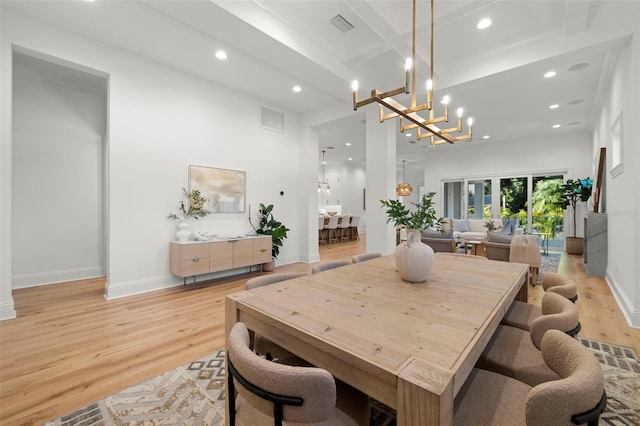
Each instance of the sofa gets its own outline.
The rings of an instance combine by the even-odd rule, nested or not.
[[[486,220],[491,220],[496,228],[496,232],[506,235],[523,235],[523,230],[519,226],[517,219],[466,219],[444,218],[443,228],[446,234],[451,232],[452,238],[460,242],[467,240],[486,240],[488,230],[485,226]]]

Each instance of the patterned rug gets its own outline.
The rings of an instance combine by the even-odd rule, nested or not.
[[[165,373],[45,424],[45,426],[75,425],[84,426],[147,425],[224,425],[225,405],[225,353],[223,349],[210,355]],[[640,359],[634,349],[583,338],[578,339],[593,351],[602,365],[608,401],[606,410],[601,417],[600,424],[622,426],[640,425]],[[372,424],[379,426],[395,426],[395,413],[390,409],[374,401],[372,405]]]
[[[561,258],[561,253],[557,253],[549,252],[548,255],[541,255],[542,263],[538,273],[537,282],[538,284],[542,284],[542,280],[546,272],[558,272],[559,263]]]

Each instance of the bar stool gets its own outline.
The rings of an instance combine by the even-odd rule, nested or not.
[[[320,244],[326,244],[325,233],[324,221],[324,217],[319,215],[318,219],[319,241]]]
[[[323,228],[327,230],[327,240],[329,244],[330,244],[332,240],[338,241],[337,229],[338,227],[338,217],[336,216],[331,216],[327,225],[323,226],[325,227]]]
[[[359,240],[358,226],[360,217],[358,216],[352,216],[351,219],[349,227],[350,237],[351,240]]]
[[[338,227],[340,230],[340,240],[342,241],[349,240],[350,233],[349,229],[350,225],[350,217],[348,216],[342,216],[339,222]]]

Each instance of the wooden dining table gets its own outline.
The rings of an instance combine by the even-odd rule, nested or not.
[[[528,265],[479,259],[475,256],[437,255],[432,273],[424,283],[411,283],[403,281],[396,270],[393,256],[387,256],[318,273],[230,295],[226,299],[226,336],[235,322],[243,322],[251,329],[316,366],[330,371],[334,376],[396,410],[398,425],[452,425],[454,399],[514,298],[526,301]]]

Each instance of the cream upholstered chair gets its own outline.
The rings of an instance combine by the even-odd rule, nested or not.
[[[330,244],[332,240],[335,240],[335,242],[338,242],[338,235],[337,231],[338,225],[338,219],[340,219],[336,216],[331,216],[329,219],[328,223],[324,226],[325,230],[327,230],[327,240],[329,244]]]
[[[534,319],[543,315],[542,307],[537,305],[532,304],[519,301],[513,301],[502,320],[502,324],[523,329],[529,331],[531,323]],[[542,284],[546,291],[558,294],[568,299],[574,303],[577,298],[577,286],[573,280],[554,273],[545,273]]]
[[[376,252],[370,252],[368,253],[364,253],[352,256],[352,263],[357,263],[369,260],[383,256],[380,253]]]
[[[255,334],[253,340],[254,342],[253,347],[255,352],[264,356],[269,360],[274,360],[287,363],[295,358],[293,354],[262,336],[258,334]],[[308,275],[305,271],[298,273],[281,273],[264,275],[246,280],[245,289],[249,290],[263,286]]]
[[[557,330],[549,330],[542,338],[541,351],[545,364],[559,376],[558,380],[544,383],[533,387],[511,378],[487,370],[474,369],[457,395],[454,402],[454,426],[510,426],[517,425],[538,426],[565,426],[581,424],[597,425],[599,416],[606,407],[606,397],[603,373],[598,361],[593,354],[578,341]]]
[[[510,244],[487,241],[484,243],[485,247],[485,254],[488,259],[492,260],[505,261],[509,262],[510,250]]]
[[[530,332],[517,328],[503,325],[499,325],[496,331],[486,346],[476,365],[478,367],[511,377],[533,386],[552,380],[556,380],[560,377],[545,364],[540,351],[540,347],[543,335],[549,330],[555,329],[560,331],[574,333],[579,330],[578,311],[576,306],[566,298],[554,293],[545,293],[542,302],[542,310],[544,314],[532,321]]]
[[[318,264],[313,266],[312,269],[312,273],[316,273],[331,269],[340,267],[348,265],[352,263],[352,262],[345,260],[338,260],[336,261],[331,261]]]
[[[359,235],[358,228],[360,217],[358,216],[352,216],[351,219],[349,227],[350,240],[359,240]]]
[[[577,284],[569,278],[554,272],[548,272],[544,274],[542,282],[543,288],[546,292],[553,292],[561,295],[574,302],[578,299],[577,292]]]
[[[281,425],[285,422],[300,425],[368,425],[370,415],[368,397],[352,388],[342,384],[338,388],[335,380],[329,372],[320,368],[283,365],[269,361],[253,353],[249,346],[249,333],[244,323],[236,323],[231,329],[228,339],[227,366],[227,383],[229,396],[228,407],[230,425],[260,426],[265,425]]]

